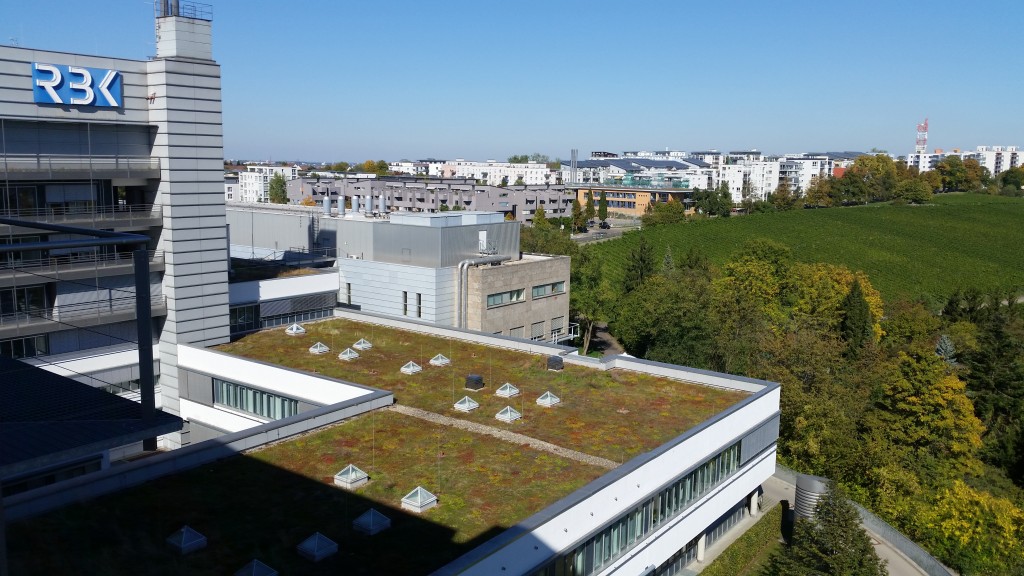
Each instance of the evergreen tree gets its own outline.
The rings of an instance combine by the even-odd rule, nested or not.
[[[661,271],[662,275],[667,277],[671,276],[675,269],[675,264],[674,259],[672,255],[671,248],[667,246],[663,258],[661,267]]]
[[[586,221],[584,218],[584,213],[582,208],[578,199],[574,199],[572,205],[572,210],[571,214],[572,220],[572,226],[574,231],[582,231],[586,226]]]
[[[595,218],[596,212],[592,190],[587,192],[586,202],[584,210],[584,217],[587,222]]]
[[[842,304],[843,317],[840,326],[840,330],[843,340],[847,342],[850,351],[854,354],[872,339],[872,321],[869,306],[864,296],[859,281],[855,279],[848,294]]]
[[[548,226],[551,224],[547,221],[544,209],[542,206],[538,206],[534,213],[532,221],[534,227],[543,227]]]
[[[639,287],[644,281],[648,277],[654,273],[654,264],[653,247],[646,237],[641,235],[638,243],[630,252],[627,262],[623,284],[624,290],[627,294]]]
[[[817,576],[821,575],[850,576],[887,576],[886,563],[879,559],[868,536],[860,525],[859,517],[854,507],[834,486],[824,495],[815,508],[815,518],[811,520],[798,519],[794,528],[793,543],[773,554],[763,572],[763,576]]]
[[[598,218],[602,221],[606,221],[608,214],[608,204],[606,196],[606,193],[603,189],[600,193],[598,205]]]
[[[936,346],[935,354],[951,365],[955,365],[956,363],[955,357],[956,353],[955,347],[951,338],[944,333],[940,338]]]

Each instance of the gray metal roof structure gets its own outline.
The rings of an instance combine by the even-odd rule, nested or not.
[[[143,405],[10,358],[0,357],[0,438],[4,447],[0,451],[0,477],[6,478],[29,471],[97,453],[103,450],[181,430],[182,419],[157,410],[151,422],[143,421]]]

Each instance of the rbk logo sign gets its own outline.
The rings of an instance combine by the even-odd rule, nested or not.
[[[32,63],[32,69],[34,102],[41,104],[48,104],[119,108],[123,105],[122,76],[119,71],[113,70],[40,63]]]

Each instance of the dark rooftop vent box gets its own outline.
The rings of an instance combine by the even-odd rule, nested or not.
[[[465,388],[471,390],[481,390],[484,386],[484,381],[482,375],[470,374],[466,376],[465,384]]]
[[[557,356],[549,356],[547,360],[547,366],[548,370],[561,371],[564,367],[563,357]]]

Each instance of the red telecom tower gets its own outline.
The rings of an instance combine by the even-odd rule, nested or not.
[[[917,133],[915,151],[916,153],[921,154],[925,153],[927,148],[928,128],[928,119],[926,118],[923,123],[917,125]]]

